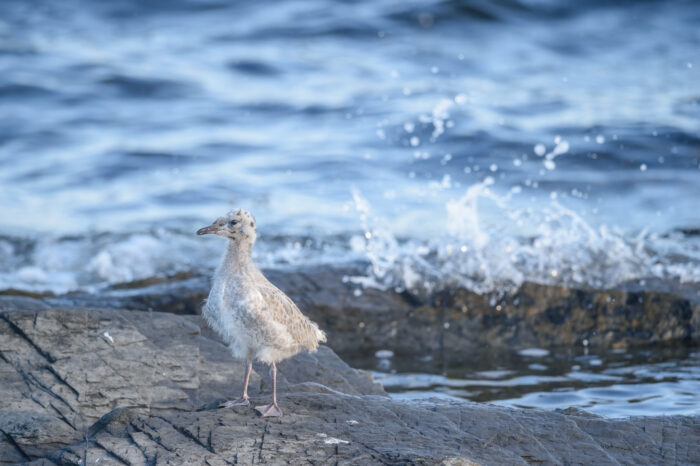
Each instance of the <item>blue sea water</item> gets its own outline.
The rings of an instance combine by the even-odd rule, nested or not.
[[[610,350],[602,348],[535,348],[513,351],[487,349],[473,354],[452,355],[451,361],[398,357],[385,350],[372,357],[348,357],[353,366],[371,370],[376,378],[394,398],[401,400],[436,398],[465,399],[511,407],[567,410],[572,407],[606,417],[689,415],[700,413],[700,354],[696,348],[676,347],[624,349]]]
[[[700,203],[700,5],[695,1],[563,2],[542,0],[333,2],[325,0],[254,3],[210,0],[65,2],[4,0],[0,10],[0,287],[60,292],[212,265],[217,244],[190,237],[193,230],[231,208],[244,207],[256,214],[261,230],[260,258],[269,265],[311,260],[328,261],[368,255],[375,266],[369,281],[378,286],[435,287],[450,279],[484,292],[517,284],[524,279],[604,286],[649,276],[698,283]]]

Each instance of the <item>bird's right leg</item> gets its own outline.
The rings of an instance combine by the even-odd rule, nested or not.
[[[246,406],[250,405],[249,398],[247,393],[250,375],[252,368],[252,363],[251,359],[247,359],[243,393],[242,397],[238,399],[225,402],[219,405],[219,407],[228,408],[239,406]]]
[[[271,365],[272,378],[273,392],[273,403],[269,405],[255,407],[255,409],[261,413],[263,417],[281,417],[283,413],[282,412],[277,403],[276,388],[276,381],[277,371],[276,364],[273,362]]]

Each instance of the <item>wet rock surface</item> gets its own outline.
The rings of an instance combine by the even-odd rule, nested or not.
[[[112,309],[51,308],[40,301],[24,298],[0,299],[0,367],[3,383],[0,387],[0,463],[32,461],[36,464],[299,464],[471,464],[580,463],[593,464],[648,463],[689,464],[700,460],[700,417],[675,417],[608,420],[576,411],[564,413],[511,409],[474,403],[438,400],[407,403],[393,401],[364,374],[347,366],[329,349],[323,346],[318,353],[300,355],[280,365],[280,404],[286,415],[280,419],[262,419],[252,408],[218,409],[219,402],[239,395],[243,369],[196,316]],[[251,380],[251,397],[255,403],[269,403],[269,383],[266,367],[257,366]]]
[[[329,345],[341,354],[387,348],[404,355],[444,357],[445,351],[469,351],[482,347],[522,348],[532,346],[589,345],[619,348],[657,343],[697,344],[700,340],[700,290],[686,285],[658,284],[652,289],[640,289],[638,283],[629,283],[612,290],[592,290],[526,283],[513,293],[502,297],[484,296],[462,289],[446,290],[424,297],[369,288],[356,295],[356,287],[342,278],[362,274],[362,265],[352,265],[345,267],[320,267],[287,271],[272,270],[267,272],[268,277],[299,304],[300,308],[329,334]],[[111,289],[99,295],[74,295],[48,300],[54,305],[115,307],[189,314],[198,313],[209,289],[209,280],[205,277],[195,277],[184,280],[166,282],[144,287]]]

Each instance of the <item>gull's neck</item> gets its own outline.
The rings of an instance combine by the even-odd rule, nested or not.
[[[248,242],[242,242],[231,240],[229,239],[225,256],[226,262],[234,265],[245,266],[252,264],[251,252],[252,248],[252,244]]]
[[[239,242],[232,240],[228,240],[227,248],[216,275],[231,276],[236,276],[245,275],[247,271],[255,267],[251,257],[252,244],[248,242]]]

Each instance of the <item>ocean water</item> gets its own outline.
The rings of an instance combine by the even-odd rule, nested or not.
[[[694,1],[582,2],[571,4],[548,0],[331,2],[326,0],[256,4],[211,0],[177,0],[165,2],[4,0],[0,12],[0,288],[59,293],[77,289],[97,290],[108,284],[213,267],[221,244],[215,239],[193,238],[192,231],[232,208],[245,207],[257,216],[261,236],[258,257],[266,266],[369,258],[373,266],[360,281],[365,286],[431,289],[456,282],[480,291],[506,290],[525,280],[605,287],[647,277],[691,283],[700,282],[700,28],[700,4]]]
[[[372,371],[375,377],[396,400],[413,400],[431,398],[465,399],[511,407],[565,410],[572,407],[602,416],[615,418],[632,416],[695,415],[700,413],[700,352],[695,349],[684,347],[648,348],[608,350],[602,348],[529,348],[518,351],[490,350],[454,357],[452,361],[435,361],[429,358],[415,359],[394,356],[389,350],[381,350],[371,357],[348,356],[348,360],[355,366]]]

